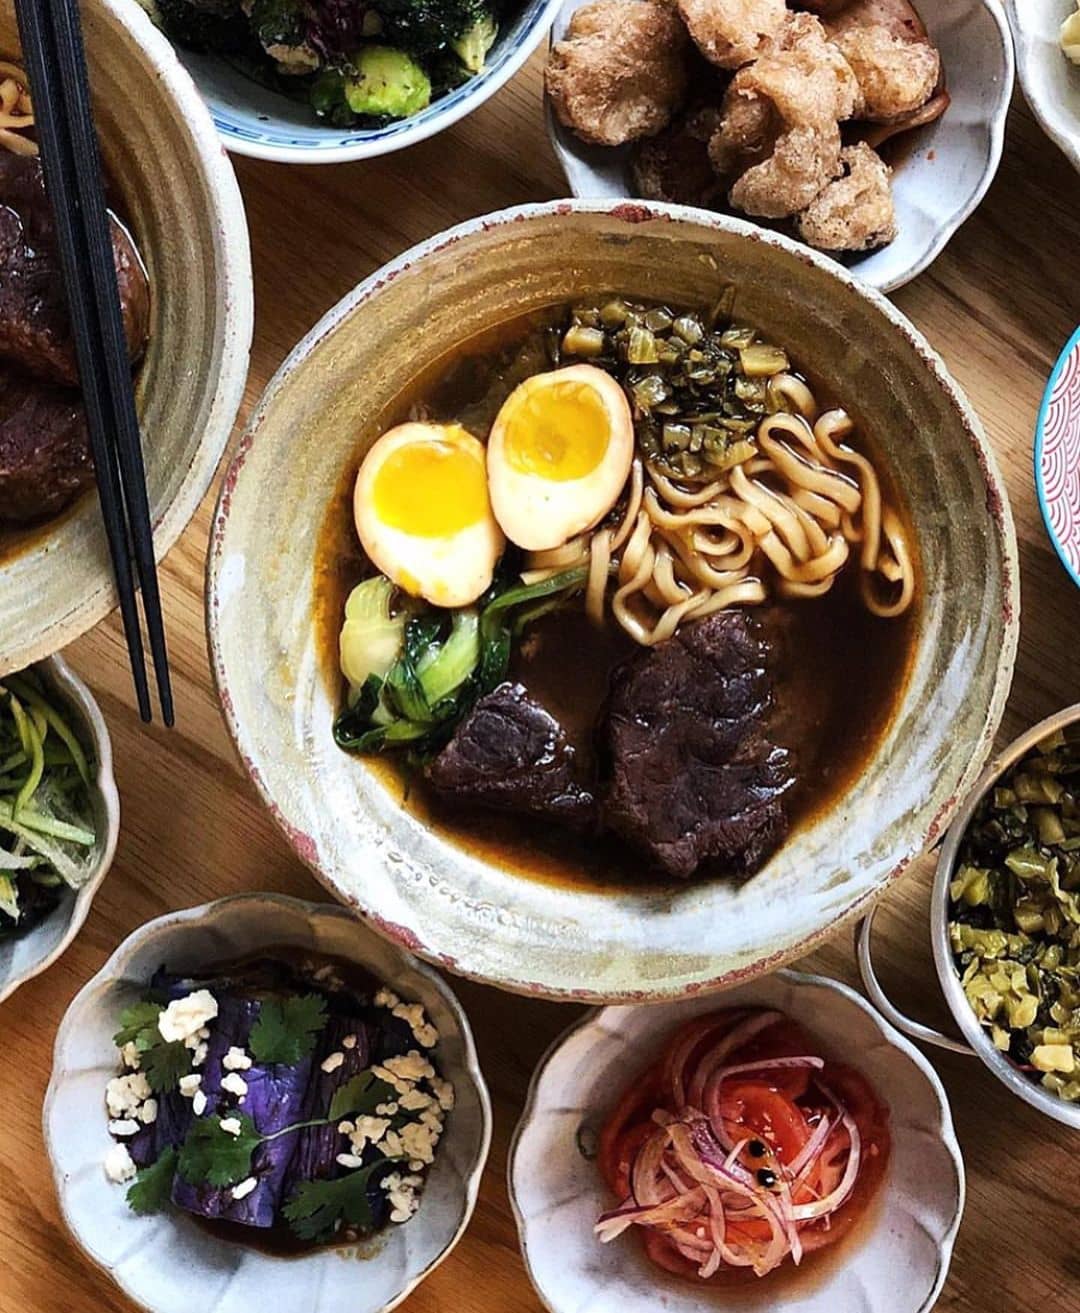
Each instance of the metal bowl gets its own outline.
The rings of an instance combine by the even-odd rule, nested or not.
[[[1080,1131],[1080,1104],[1068,1103],[1025,1076],[994,1046],[965,997],[948,940],[948,890],[962,839],[980,801],[1001,776],[1043,738],[1080,723],[1080,703],[1067,707],[1035,725],[994,758],[956,814],[940,850],[930,901],[930,931],[936,969],[944,996],[964,1040],[954,1039],[901,1013],[885,994],[873,966],[871,938],[873,911],[862,922],[858,930],[858,962],[863,984],[875,1005],[892,1024],[914,1039],[961,1054],[976,1055],[1013,1094],[1059,1123]]]

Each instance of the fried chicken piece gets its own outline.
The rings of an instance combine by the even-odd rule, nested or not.
[[[710,62],[724,69],[736,69],[759,57],[770,39],[778,33],[788,16],[785,0],[676,0],[678,10],[695,44]]]
[[[906,0],[855,0],[836,15],[825,20],[825,28],[831,41],[837,46],[851,67],[858,82],[863,103],[856,116],[878,122],[886,122],[917,110],[930,99],[938,85],[941,74],[940,58],[916,12]]]
[[[719,108],[708,106],[689,113],[656,136],[639,143],[632,166],[636,194],[642,198],[710,208],[719,200],[722,187],[710,161],[709,144],[720,123]]]
[[[552,47],[545,72],[545,86],[558,120],[586,142],[614,146],[656,134],[669,124],[686,91],[688,40],[683,26],[672,6],[648,0],[595,0],[575,11],[565,38]]]
[[[796,220],[798,235],[811,246],[824,251],[867,251],[887,244],[895,238],[897,231],[896,218],[890,183],[891,170],[868,144],[860,143],[841,150],[842,174],[827,185]]]
[[[840,170],[840,121],[851,117],[860,96],[854,75],[839,52],[827,41],[821,22],[810,14],[793,15],[755,63],[737,72],[724,96],[721,126],[710,142],[709,155],[718,174],[734,179],[728,196],[731,204],[751,215],[775,218],[787,217],[805,208]]]

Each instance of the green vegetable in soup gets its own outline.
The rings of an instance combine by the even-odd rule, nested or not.
[[[396,118],[411,116],[427,106],[431,99],[431,82],[421,66],[405,51],[381,45],[370,45],[362,48],[354,58],[355,76],[345,76],[343,89],[344,98],[350,110],[357,115]]]
[[[997,1047],[1058,1097],[1075,1102],[1080,1095],[1080,973],[1080,745],[1058,734],[1043,742],[1012,768],[980,803],[961,845],[960,859],[949,888],[949,940],[967,1000]]]
[[[514,637],[543,611],[561,603],[584,586],[585,569],[577,569],[528,586],[498,579],[476,606],[451,611],[433,607],[407,613],[390,663],[379,668],[370,660],[353,668],[367,673],[358,687],[352,679],[353,699],[334,725],[338,745],[361,755],[404,748],[425,756],[440,750],[477,699],[506,679]],[[388,615],[393,585],[380,575],[358,587],[372,587],[365,597],[379,598],[377,616]],[[384,659],[390,643],[377,649]]]
[[[402,645],[407,617],[405,610],[391,616],[391,602],[395,590],[390,580],[379,575],[363,581],[352,590],[346,603],[344,620],[339,639],[340,668],[354,694],[360,691],[370,676],[384,678],[397,658]]]

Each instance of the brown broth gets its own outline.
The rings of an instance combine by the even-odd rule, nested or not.
[[[908,682],[918,628],[920,596],[903,616],[889,621],[870,614],[859,598],[854,570],[847,570],[823,598],[767,603],[754,611],[778,638],[774,682],[781,714],[799,727],[793,741],[777,736],[796,752],[798,780],[787,800],[792,832],[829,811],[855,783],[887,730]],[[584,888],[662,885],[655,872],[642,876],[642,858],[615,837],[583,838],[525,818],[479,809],[471,811],[436,795],[401,755],[367,758],[365,765],[411,815],[426,827],[480,859],[526,877]],[[609,670],[638,646],[612,622],[599,630],[579,611],[549,613],[532,627],[511,660],[511,676],[521,681],[563,726],[584,761],[590,760],[592,732],[607,691]],[[507,361],[531,333],[537,344],[535,370],[549,368],[541,347],[541,332],[562,307],[493,329],[433,363],[386,412],[372,419],[370,431],[377,433],[408,418],[458,419],[475,432],[484,432],[520,374],[490,360]],[[316,559],[314,603],[317,648],[328,686],[340,697],[337,642],[344,605],[351,588],[371,571],[352,527],[352,491],[366,441],[343,471],[322,525]],[[873,455],[886,498],[910,522],[880,454],[859,428],[861,449]],[[810,383],[823,406],[831,403],[830,389]]]

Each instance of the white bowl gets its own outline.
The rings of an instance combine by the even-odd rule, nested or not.
[[[757,1005],[782,1010],[822,1042],[823,1050],[858,1068],[891,1107],[892,1152],[879,1203],[873,1205],[837,1261],[827,1262],[804,1282],[762,1283],[759,1291],[738,1290],[738,1306],[770,1313],[928,1313],[943,1288],[964,1205],[964,1170],[944,1089],[927,1059],[850,988],[828,979],[785,970],[726,992],[721,1000],[705,998],[653,1007],[611,1007],[591,1012],[557,1041],[538,1067],[510,1154],[509,1187],[527,1269],[545,1307],[557,1313],[647,1313],[701,1313],[709,1288],[664,1276],[639,1254],[637,1239],[631,1233],[606,1246],[596,1241],[592,1224],[613,1202],[593,1162],[585,1159],[578,1142],[588,1144],[629,1079],[655,1056],[676,1028],[690,1018],[729,1005]]]
[[[27,934],[0,942],[0,1003],[20,986],[52,965],[71,944],[86,920],[92,902],[114,859],[120,824],[119,799],[113,773],[111,740],[100,710],[86,685],[75,675],[63,659],[55,655],[35,667],[70,718],[71,727],[86,752],[93,774],[91,800],[97,837],[92,871],[77,892],[65,887],[58,906]]]
[[[1009,19],[1015,36],[1017,71],[1026,98],[1035,116],[1047,134],[1063,151],[1075,168],[1080,169],[1080,70],[1067,59],[1059,45],[1059,30],[1062,22],[1075,8],[1074,0],[1006,0]]]
[[[212,54],[197,54],[177,47],[177,54],[192,75],[205,100],[225,146],[233,153],[286,163],[328,164],[370,158],[409,147],[439,132],[471,113],[502,87],[519,70],[546,35],[562,0],[525,0],[513,22],[501,32],[482,71],[417,114],[376,129],[344,129],[320,123],[310,106],[260,85],[220,57]]]
[[[157,918],[131,934],[72,1002],[59,1029],[43,1116],[44,1136],[63,1216],[77,1243],[140,1306],[155,1313],[190,1313],[193,1308],[235,1313],[265,1306],[268,1299],[288,1313],[382,1313],[397,1306],[455,1247],[471,1218],[490,1144],[491,1106],[465,1014],[445,982],[411,955],[376,937],[341,908],[268,895],[252,895],[227,899]],[[443,1074],[454,1083],[457,1098],[417,1215],[352,1249],[328,1248],[289,1259],[218,1240],[181,1211],[140,1218],[128,1210],[123,1189],[107,1181],[101,1164],[111,1144],[103,1102],[105,1084],[118,1067],[112,1037],[120,1010],[137,1000],[153,972],[163,964],[181,972],[271,947],[293,946],[362,964],[409,1000],[420,1001],[441,1033],[437,1055]]]
[[[864,282],[886,293],[901,287],[926,269],[982,200],[999,167],[1014,76],[1013,44],[998,0],[915,0],[918,11],[940,53],[951,104],[939,121],[906,137],[892,183],[899,231],[896,240],[880,250],[842,260]],[[548,124],[552,142],[574,196],[603,199],[625,197],[630,187],[628,149],[586,146],[556,120],[548,107]],[[555,21],[552,40],[561,39],[575,10],[587,0],[567,0]],[[1019,0],[1024,5],[1045,4],[1045,0]]]

